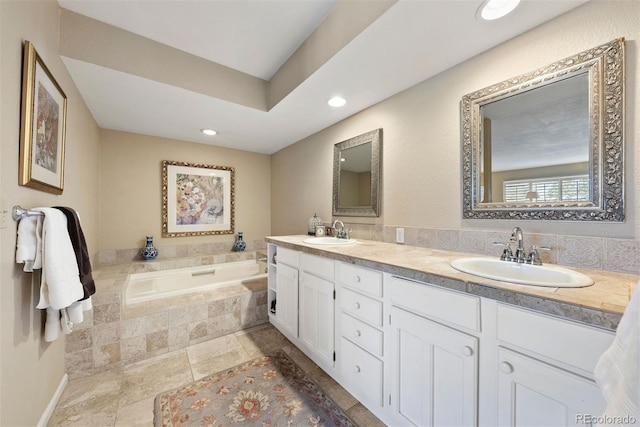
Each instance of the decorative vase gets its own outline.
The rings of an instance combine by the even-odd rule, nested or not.
[[[316,213],[314,213],[314,216],[309,219],[308,224],[308,234],[311,235],[316,235],[316,228],[317,226],[321,226],[323,224],[322,219],[318,217]]]
[[[158,250],[153,246],[153,236],[146,236],[146,245],[141,252],[141,255],[143,259],[148,260],[152,260],[156,258],[158,254]]]
[[[237,252],[241,252],[245,250],[246,246],[246,244],[243,239],[243,233],[238,231],[238,235],[233,247],[233,251]]]

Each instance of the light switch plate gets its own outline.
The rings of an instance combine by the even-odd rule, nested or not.
[[[403,244],[404,244],[404,228],[396,228],[396,243]]]

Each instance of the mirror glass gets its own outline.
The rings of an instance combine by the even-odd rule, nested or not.
[[[333,215],[352,216],[379,216],[379,172],[381,133],[381,128],[334,145],[333,204]]]
[[[623,88],[624,80],[623,39],[619,39],[535,71],[491,86],[462,97],[463,218],[494,219],[539,219],[623,221]]]

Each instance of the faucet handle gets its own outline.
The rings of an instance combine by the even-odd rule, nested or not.
[[[539,246],[533,245],[530,253],[527,260],[528,263],[534,265],[542,265],[542,263],[538,250],[540,250],[549,251],[553,249],[551,247]]]
[[[503,247],[503,251],[500,258],[502,260],[510,261],[513,257],[513,253],[510,244],[511,244],[510,240],[509,242],[493,242],[492,245],[501,246]]]

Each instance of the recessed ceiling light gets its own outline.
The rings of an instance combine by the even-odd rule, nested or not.
[[[217,134],[218,132],[214,130],[210,129],[201,129],[201,132],[206,135],[211,136],[213,136]]]
[[[498,19],[505,16],[514,10],[519,4],[520,0],[485,0],[482,4],[479,9],[479,15],[482,19],[487,20],[493,20]]]
[[[341,107],[345,105],[347,101],[343,98],[339,96],[334,96],[327,101],[328,105],[332,107]]]

